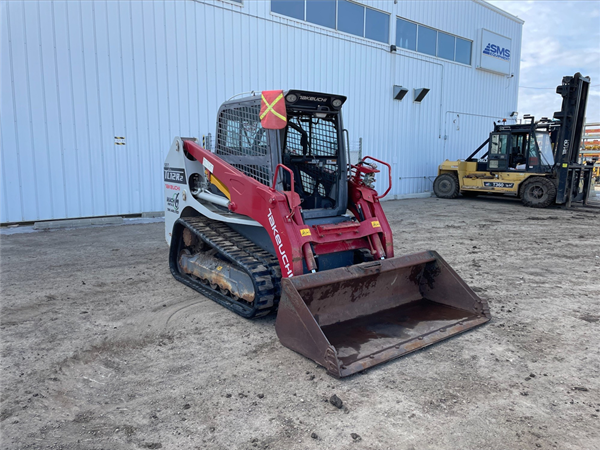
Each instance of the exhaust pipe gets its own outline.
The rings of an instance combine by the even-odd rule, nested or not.
[[[485,323],[491,319],[487,302],[476,295],[446,262],[434,250],[294,277],[282,279],[282,293],[276,323],[276,332],[283,345],[313,360],[326,368],[329,374],[338,378],[348,376],[384,362],[397,358]]]

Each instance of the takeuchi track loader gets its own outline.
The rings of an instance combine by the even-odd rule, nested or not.
[[[170,246],[170,269],[177,280],[245,318],[261,317],[277,310],[276,332],[282,344],[321,364],[334,377],[344,377],[440,341],[489,321],[488,303],[478,297],[434,250],[395,258],[392,234],[379,200],[391,189],[390,165],[368,156],[350,167],[340,109],[347,98],[338,95],[292,90],[271,91],[225,102],[218,112],[215,151],[203,149],[195,138],[175,138],[165,162],[166,239]],[[388,190],[381,196],[373,188],[378,163],[388,169]]]
[[[579,152],[584,125],[590,78],[577,73],[573,76],[563,77],[562,83],[555,91],[562,96],[562,110],[555,113],[553,121],[546,118],[536,122],[532,116],[523,116],[527,123],[517,124],[496,123],[488,139],[465,160],[445,161],[439,166],[438,175],[433,184],[434,193],[441,198],[456,198],[460,194],[469,197],[485,194],[501,194],[519,197],[525,206],[541,208],[556,204],[570,207],[573,202],[580,202],[587,205],[593,177],[591,165],[582,164]],[[484,149],[488,150],[478,158],[475,157]]]

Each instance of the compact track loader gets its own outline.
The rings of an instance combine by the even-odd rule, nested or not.
[[[532,116],[523,116],[527,123],[517,124],[496,123],[488,139],[465,160],[445,161],[438,167],[438,175],[434,182],[433,189],[438,198],[456,198],[460,194],[469,197],[485,194],[498,194],[518,196],[525,206],[541,208],[555,204],[571,206],[574,201],[587,205],[592,182],[592,166],[582,163],[579,153],[584,125],[590,78],[577,74],[563,78],[562,83],[556,90],[563,98],[561,111],[555,113],[553,121],[546,118],[536,122]],[[484,149],[488,149],[480,158],[475,157]]]
[[[434,250],[395,258],[391,230],[379,201],[391,188],[390,166],[369,156],[350,167],[341,113],[344,96],[294,90],[268,91],[224,103],[218,113],[215,151],[203,149],[195,138],[175,138],[165,162],[166,239],[170,246],[170,269],[176,279],[245,318],[261,317],[278,309],[276,331],[282,344],[318,362],[334,377],[343,377],[416,350],[489,321],[488,304],[477,296]],[[382,196],[373,189],[378,163],[388,169],[389,186]]]

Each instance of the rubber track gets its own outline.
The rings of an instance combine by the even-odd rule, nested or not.
[[[255,318],[264,316],[277,309],[280,295],[280,288],[281,272],[277,258],[265,251],[249,240],[230,228],[227,224],[200,216],[198,217],[181,218],[176,221],[176,225],[190,229],[199,239],[211,248],[216,249],[220,257],[228,261],[247,273],[253,281],[255,289],[255,297],[254,302],[237,301],[219,291],[212,289],[207,285],[179,271],[177,260],[178,256],[179,244],[174,242],[177,251],[171,251],[170,260],[171,272],[177,280],[245,318]],[[182,233],[175,233],[172,238],[181,237]]]

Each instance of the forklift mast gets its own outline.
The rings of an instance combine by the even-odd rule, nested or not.
[[[584,127],[586,107],[590,82],[590,78],[582,76],[579,72],[572,76],[564,76],[561,84],[555,91],[563,97],[561,110],[554,113],[554,118],[560,120],[560,126],[557,130],[557,136],[555,141],[554,152],[555,168],[558,180],[556,204],[569,203],[573,186],[582,174],[582,165],[578,163],[579,150]]]

